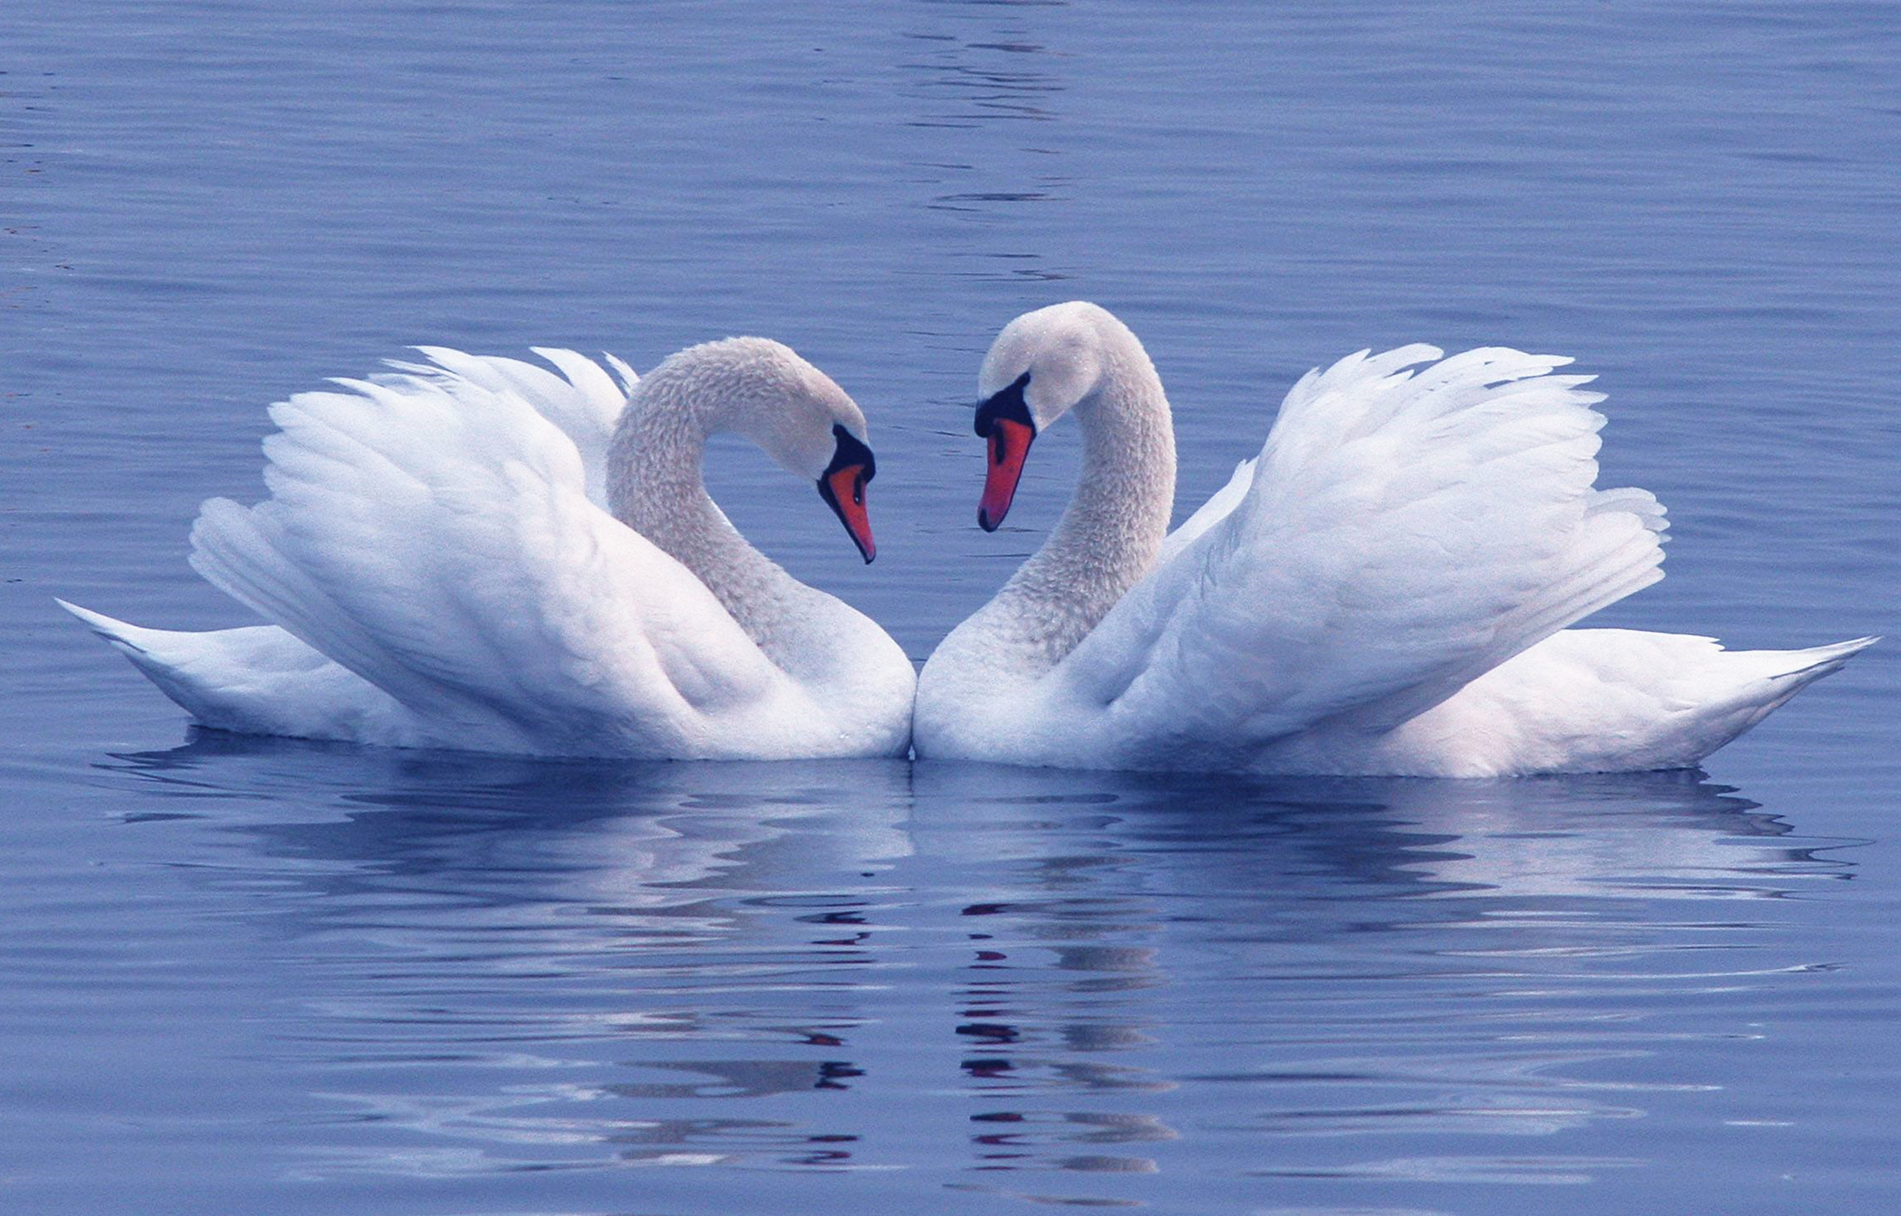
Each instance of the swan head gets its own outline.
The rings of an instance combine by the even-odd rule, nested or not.
[[[979,375],[979,401],[975,418],[975,434],[987,440],[989,455],[985,489],[978,513],[978,523],[985,531],[995,531],[1009,509],[1030,447],[1036,436],[1066,413],[1094,396],[1102,388],[1109,347],[1125,328],[1111,313],[1092,302],[1072,301],[1027,312],[1005,325],[985,357]]]
[[[706,431],[731,430],[752,440],[788,472],[815,481],[820,495],[838,517],[867,563],[877,554],[869,522],[866,493],[876,471],[875,457],[867,441],[867,424],[862,410],[833,380],[781,342],[755,337],[738,337],[702,344],[674,354],[642,382],[643,391],[652,389],[656,380],[675,386],[679,399],[693,404]]]

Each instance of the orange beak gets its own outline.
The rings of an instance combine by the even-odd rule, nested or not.
[[[869,521],[866,500],[868,476],[865,464],[852,464],[831,469],[818,481],[819,492],[844,525],[867,564],[876,557],[876,548]]]
[[[978,524],[987,532],[994,531],[1002,522],[1011,506],[1029,449],[1036,433],[1032,426],[1012,419],[999,418],[991,422],[988,435],[989,458],[985,487],[978,511]]]

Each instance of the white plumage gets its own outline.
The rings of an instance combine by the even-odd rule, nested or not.
[[[676,354],[642,382],[616,360],[620,380],[573,351],[539,351],[562,375],[523,362],[427,348],[428,364],[396,364],[396,374],[296,396],[271,410],[280,431],[266,440],[268,500],[250,508],[219,498],[206,503],[192,532],[194,568],[275,625],[202,633],[151,631],[71,608],[201,722],[220,729],[388,744],[554,755],[738,758],[903,755],[915,677],[908,659],[878,626],[840,601],[797,582],[740,538],[705,494],[698,464],[707,432],[726,428],[788,439],[766,445],[788,467],[812,477],[815,443],[830,451],[834,426],[863,442],[864,418],[843,391],[784,346],[758,339],[731,339]],[[610,442],[620,427],[626,482],[649,497],[606,507]],[[667,511],[670,552],[635,528]]]
[[[985,396],[1020,391],[1035,434],[1073,408],[1085,433],[1085,464],[1073,503],[1049,541],[990,603],[949,635],[922,672],[914,736],[918,754],[1077,767],[1248,769],[1271,772],[1464,776],[1666,768],[1692,765],[1872,640],[1791,652],[1727,652],[1705,638],[1565,627],[1659,579],[1664,510],[1645,490],[1595,490],[1601,417],[1586,377],[1552,374],[1570,360],[1489,347],[1445,358],[1428,345],[1350,357],[1305,377],[1290,391],[1259,455],[1165,540],[1174,469],[1166,398],[1136,336],[1099,306],[1072,302],[1024,315],[998,336],[979,383]],[[1050,646],[1050,620],[1072,621],[1078,604],[1096,606],[1070,637]]]

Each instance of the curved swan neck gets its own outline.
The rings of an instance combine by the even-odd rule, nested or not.
[[[1069,505],[1045,544],[1021,567],[992,603],[1012,616],[1019,636],[1047,668],[1062,660],[1154,565],[1167,530],[1174,496],[1176,461],[1170,409],[1157,373],[1138,340],[1118,323],[1105,337],[1104,366],[1096,391],[1073,407],[1085,443],[1080,475]]]
[[[666,364],[638,384],[618,423],[609,447],[606,474],[611,513],[692,571],[757,644],[768,647],[798,583],[749,543],[728,521],[706,491],[702,470],[707,437],[717,430],[737,429],[722,400],[711,400],[690,376],[674,375]]]

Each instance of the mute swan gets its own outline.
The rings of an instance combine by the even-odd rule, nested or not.
[[[981,366],[976,428],[991,453],[978,523],[992,531],[1007,513],[1030,443],[1066,412],[1077,414],[1085,451],[1074,498],[1050,537],[991,601],[946,637],[922,670],[914,724],[915,753],[1033,765],[1460,777],[1690,767],[1874,639],[1794,651],[1728,652],[1705,637],[1564,627],[1660,578],[1663,508],[1644,490],[1595,490],[1599,394],[1582,391],[1589,377],[1549,374],[1570,360],[1493,348],[1447,357],[1428,345],[1350,357],[1302,379],[1289,393],[1258,457],[1168,536],[1176,463],[1169,408],[1156,372],[1136,335],[1102,307],[1074,301],[1023,314],[1002,330]]]
[[[876,468],[861,410],[840,387],[785,346],[761,338],[732,338],[679,351],[643,379],[610,357],[621,380],[574,351],[538,350],[562,375],[525,362],[422,347],[431,364],[393,363],[396,373],[295,396],[271,409],[280,431],[266,440],[268,500],[249,509],[223,498],[206,502],[192,532],[193,568],[275,625],[197,633],[148,630],[65,605],[202,723],[221,729],[379,744],[548,755],[758,759],[905,755],[915,679],[911,662],[882,629],[845,603],[797,581],[744,540],[705,492],[700,464],[709,433],[736,430],[790,471],[814,481],[868,562],[875,556],[864,491]]]

